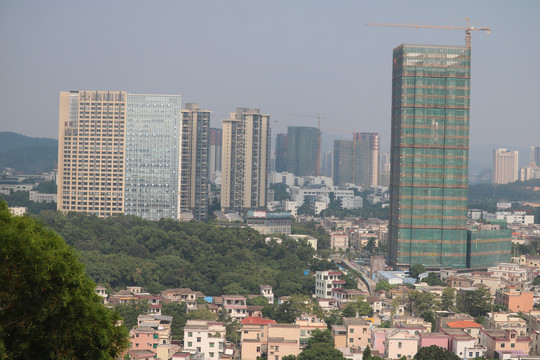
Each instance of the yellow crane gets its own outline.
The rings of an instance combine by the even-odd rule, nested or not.
[[[420,29],[418,28],[436,29],[463,30],[465,31],[465,38],[466,46],[469,50],[471,47],[471,31],[486,31],[487,35],[491,32],[491,28],[483,27],[485,28],[476,28],[470,25],[470,21],[469,17],[464,19],[468,22],[466,27],[460,27],[444,25],[425,25],[403,24],[398,24],[376,23],[368,23],[367,26],[399,27]]]

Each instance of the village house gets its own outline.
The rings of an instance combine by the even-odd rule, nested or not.
[[[519,336],[517,332],[513,330],[483,329],[481,333],[480,343],[487,348],[486,356],[490,358],[502,358],[504,354],[508,353],[515,354],[525,355],[529,354],[531,338],[530,336]]]
[[[518,291],[513,287],[507,286],[505,290],[497,290],[494,303],[500,305],[513,312],[520,312],[526,313],[533,309],[533,293],[529,291]]]
[[[168,289],[161,292],[162,298],[172,302],[180,302],[186,304],[187,311],[192,311],[197,310],[197,292],[193,291],[188,288],[176,288],[174,289]]]
[[[345,317],[343,320],[343,324],[345,328],[346,332],[346,347],[355,348],[359,348],[364,349],[369,343],[371,334],[370,329],[372,325],[370,321],[358,318],[349,318]]]
[[[396,330],[393,332],[386,333],[384,356],[389,359],[399,359],[404,356],[411,358],[417,353],[418,349],[419,339],[418,335],[412,334],[406,331]]]
[[[295,320],[295,325],[298,325],[300,328],[300,337],[299,341],[300,349],[304,349],[308,341],[311,336],[312,331],[317,329],[323,331],[327,329],[327,325],[325,321],[312,314],[302,314],[299,318]]]
[[[492,312],[488,314],[488,319],[487,328],[492,329],[513,330],[517,332],[521,336],[527,335],[527,321],[521,318],[505,312]]]
[[[204,354],[204,359],[220,359],[220,353],[224,352],[225,339],[226,329],[223,323],[219,322],[203,320],[188,320],[184,328],[184,351],[189,352],[192,354]]]

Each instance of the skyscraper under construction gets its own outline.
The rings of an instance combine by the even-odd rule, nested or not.
[[[390,263],[393,267],[404,268],[414,264],[423,264],[427,267],[446,267],[463,268],[467,266],[467,216],[470,94],[470,48],[460,46],[418,45],[408,45],[404,44],[393,50],[391,147],[390,210],[389,236],[390,246]]]

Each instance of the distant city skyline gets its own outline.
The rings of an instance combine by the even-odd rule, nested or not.
[[[316,126],[316,119],[294,117],[290,114],[322,114],[323,152],[331,148],[334,139],[326,140],[332,130],[349,130],[380,133],[382,150],[389,150],[391,76],[388,59],[393,48],[402,43],[464,45],[464,31],[366,27],[367,22],[377,22],[465,26],[465,17],[471,18],[473,26],[486,26],[494,29],[490,35],[478,32],[472,36],[472,75],[471,144],[495,144],[502,147],[535,146],[540,128],[535,106],[540,90],[535,81],[540,75],[536,62],[540,54],[540,48],[531,45],[534,34],[540,32],[536,16],[540,11],[540,2],[524,1],[517,4],[500,1],[456,1],[451,4],[420,1],[383,3],[374,1],[325,3],[303,1],[262,3],[235,1],[226,2],[166,1],[158,4],[135,1],[76,3],[61,1],[44,2],[3,2],[0,6],[0,44],[4,50],[1,62],[0,131],[12,131],[35,137],[57,138],[58,93],[67,89],[127,89],[128,93],[180,94],[184,102],[195,102],[212,112],[211,127],[220,127],[232,107],[243,106],[262,108],[273,116],[272,134],[286,132],[286,126]],[[264,56],[249,56],[244,50],[264,51]],[[123,34],[120,41],[111,41],[113,34]],[[247,85],[240,78],[256,79]],[[204,26],[200,26],[201,17],[195,14],[204,14]]]

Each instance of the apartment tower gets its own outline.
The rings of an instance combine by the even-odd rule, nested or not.
[[[222,140],[222,129],[216,128],[210,128],[209,139],[209,178],[212,183],[216,183],[216,178],[221,174]]]
[[[222,173],[221,206],[222,210],[230,210],[242,212],[246,210],[265,209],[267,201],[267,183],[270,161],[270,116],[266,114],[261,114],[259,109],[237,108],[236,112],[232,112],[229,119],[223,120],[222,159]]]
[[[60,93],[59,120],[59,141],[57,195],[57,210],[64,212],[74,211],[92,213],[102,217],[124,213],[124,178],[126,123],[126,92],[116,91],[73,91]]]
[[[467,250],[467,223],[470,86],[470,49],[461,46],[417,45],[404,44],[393,50],[392,103],[391,148],[390,205],[389,238],[390,264],[396,268],[405,268],[415,264],[422,264],[428,267],[466,268]]]
[[[512,182],[518,181],[518,151],[510,151],[505,148],[499,148],[493,151],[493,184],[506,184]]]
[[[182,113],[181,163],[180,180],[180,217],[187,220],[191,216],[198,221],[206,219],[208,211],[209,171],[209,141],[210,111],[199,109],[199,104],[191,103],[187,103]]]
[[[314,127],[296,126],[289,126],[287,134],[287,172],[291,173],[297,176],[320,176],[320,164],[321,148],[320,130]]]
[[[275,158],[275,172],[287,172],[287,162],[288,140],[288,135],[284,133],[276,134]]]
[[[334,140],[334,184],[342,188],[348,183],[363,186],[378,185],[379,167],[379,135],[376,133],[353,132],[353,140]]]

